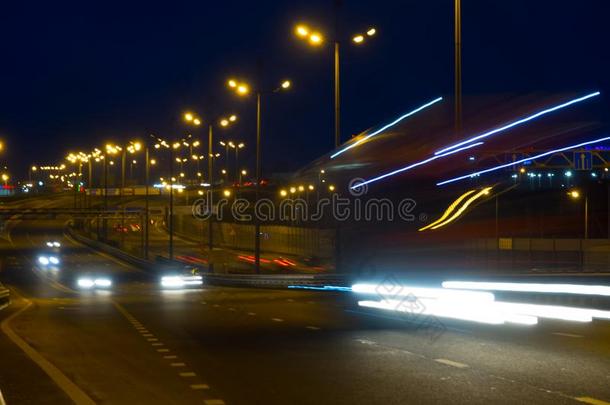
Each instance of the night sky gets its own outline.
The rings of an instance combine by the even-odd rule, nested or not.
[[[145,139],[150,132],[171,139],[192,132],[180,122],[184,110],[197,111],[205,120],[231,111],[241,116],[238,126],[216,134],[218,139],[244,140],[248,146],[243,156],[253,157],[255,99],[238,99],[225,88],[229,75],[255,81],[257,60],[263,60],[263,89],[270,89],[283,78],[291,78],[294,84],[292,92],[265,97],[263,111],[265,171],[292,171],[330,150],[333,142],[332,89],[332,48],[313,49],[293,36],[293,25],[298,22],[311,23],[331,38],[333,30],[333,0],[266,2],[241,1],[137,3],[82,2],[78,4],[55,2],[38,5],[31,2],[4,4],[0,19],[0,137],[7,146],[0,160],[8,160],[12,172],[23,176],[28,165],[60,162],[68,151],[89,150],[110,140]],[[610,93],[610,2],[602,1],[515,0],[511,1],[463,0],[463,85],[465,95],[486,93],[551,92],[599,90]],[[442,94],[450,95],[453,88],[453,0],[344,1],[341,13],[341,37],[349,38],[353,34],[375,25],[379,35],[360,48],[346,41],[342,54],[343,139],[390,119]],[[603,102],[608,108],[610,98],[604,96]]]

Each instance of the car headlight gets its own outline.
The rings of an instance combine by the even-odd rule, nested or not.
[[[45,266],[49,264],[49,259],[47,257],[43,256],[39,256],[38,258],[38,262],[43,265]]]
[[[198,285],[202,285],[203,283],[202,277],[197,275],[198,276],[163,276],[161,279],[161,284],[163,287],[174,288],[180,288],[186,286]]]
[[[53,247],[61,247],[61,246],[60,242],[55,241],[52,243]]]
[[[46,242],[47,247],[53,247],[53,242]]]
[[[161,285],[164,287],[171,287],[175,288],[178,287],[182,287],[184,286],[184,282],[180,276],[163,276],[161,279]]]
[[[112,284],[111,280],[106,278],[98,278],[94,280],[94,283],[96,287],[101,287],[106,288],[111,286]]]
[[[84,288],[92,288],[95,284],[94,280],[93,280],[89,278],[80,278],[82,279],[78,279],[77,283],[79,287]]]
[[[58,258],[54,256],[50,256],[48,259],[48,260],[51,264],[55,264],[55,265],[59,264],[59,260]]]

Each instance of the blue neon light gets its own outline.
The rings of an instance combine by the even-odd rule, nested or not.
[[[462,176],[440,182],[435,185],[439,186],[444,185],[450,183],[469,178],[493,171],[512,166],[522,163],[528,160],[532,160],[536,159],[556,153],[578,148],[584,146],[589,145],[608,140],[610,140],[610,137],[606,137],[566,147],[559,149],[549,151],[535,156],[501,165],[487,169],[467,175]]]
[[[435,155],[441,154],[445,152],[480,139],[485,138],[502,131],[506,130],[524,123],[546,114],[585,100],[600,95],[600,91],[597,91],[586,95],[541,111],[529,116],[484,133],[473,137],[435,152]]]
[[[448,152],[440,155],[433,156],[429,158],[419,162],[414,163],[404,167],[368,180],[357,184],[351,187],[351,189],[356,189],[367,184],[372,183],[377,181],[411,169],[431,162],[440,158],[465,150],[478,146],[485,142],[477,142]]]
[[[361,139],[354,143],[338,151],[331,155],[331,159],[332,159],[346,151],[360,144],[371,137],[375,136],[389,128],[395,125],[404,119],[415,114],[420,111],[442,100],[442,97],[439,97],[401,116],[392,122],[386,125]]]

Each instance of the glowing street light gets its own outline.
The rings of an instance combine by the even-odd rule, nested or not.
[[[335,115],[334,142],[336,148],[341,144],[340,123],[340,40],[335,37],[334,41],[334,113]],[[296,36],[300,39],[308,42],[311,46],[318,47],[324,44],[324,37],[320,32],[313,30],[308,26],[304,24],[297,24],[294,30]],[[354,35],[351,39],[354,44],[359,45],[363,44],[369,38],[375,36],[377,32],[376,28],[371,27],[366,30],[364,34],[360,33]]]
[[[588,239],[589,235],[588,234],[588,197],[587,193],[585,193],[584,198],[584,222],[583,226],[584,230],[584,239]],[[571,189],[573,190],[568,191],[567,195],[572,199],[575,200],[579,200],[581,197],[581,193],[580,191],[576,189]]]
[[[255,177],[256,181],[255,186],[255,200],[258,202],[260,188],[260,184],[262,179],[261,158],[261,105],[261,101],[263,92],[259,87],[256,91],[256,168]],[[254,248],[255,252],[255,260],[254,261],[256,273],[260,273],[260,221],[257,219],[254,224],[255,244]],[[234,90],[238,96],[244,96],[249,93],[250,87],[245,83],[239,83],[234,79],[230,79],[228,82],[230,88]],[[291,85],[288,80],[284,80],[272,93],[276,93],[282,90],[287,90]],[[238,149],[244,146],[237,145],[239,146],[235,149],[237,154]]]

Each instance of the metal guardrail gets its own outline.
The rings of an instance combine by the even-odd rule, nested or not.
[[[127,253],[119,249],[99,241],[94,240],[81,235],[72,228],[67,226],[66,232],[70,237],[83,244],[91,248],[108,254],[143,270],[151,270],[153,266],[151,262],[137,257]]]
[[[10,295],[9,290],[5,288],[1,283],[0,285],[0,309],[4,308],[10,304]]]
[[[340,275],[252,275],[230,274],[206,274],[203,279],[208,283],[214,285],[238,286],[247,287],[270,288],[286,288],[290,286],[299,286],[322,287],[326,285],[339,286],[344,286],[348,285],[348,280],[346,276]]]
[[[180,265],[188,265],[199,268],[203,273],[204,281],[209,284],[213,285],[258,288],[286,288],[293,285],[306,286],[314,286],[335,285],[341,286],[348,285],[347,277],[342,275],[322,274],[296,274],[292,275],[280,274],[261,275],[237,274],[215,274],[207,273],[207,266],[200,266],[176,260],[170,262],[168,258],[159,257],[155,262],[144,260],[129,254],[119,249],[98,241],[93,240],[79,234],[73,228],[68,227],[66,231],[69,236],[81,243],[94,249],[108,254],[142,269],[149,271],[156,271],[160,266],[165,266],[173,264]]]

